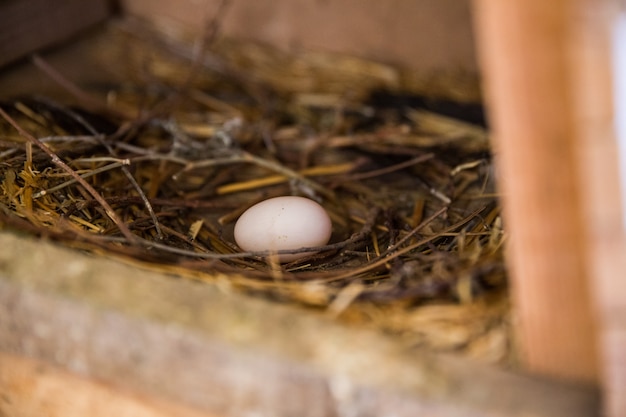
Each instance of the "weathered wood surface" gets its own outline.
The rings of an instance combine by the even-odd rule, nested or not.
[[[0,238],[0,352],[40,361],[121,390],[219,415],[306,416],[503,416],[597,416],[598,396],[593,388],[561,384],[515,374],[458,359],[411,350],[382,335],[363,330],[343,327],[314,313],[243,296],[213,285],[167,276],[5,233]],[[16,378],[5,370],[0,379],[0,414],[7,413],[16,393],[10,388]]]
[[[44,47],[50,46],[67,39],[81,31],[103,20],[111,14],[108,0],[57,0],[52,2],[45,0],[9,0],[0,2],[0,66],[4,65]]]

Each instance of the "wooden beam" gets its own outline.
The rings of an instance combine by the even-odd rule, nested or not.
[[[583,203],[584,194],[579,180],[582,174],[578,158],[579,135],[592,111],[590,102],[585,108],[576,99],[578,84],[571,60],[580,53],[575,46],[573,32],[589,29],[580,25],[573,15],[574,2],[563,0],[474,0],[478,44],[494,136],[494,143],[507,228],[510,232],[509,260],[512,282],[512,295],[516,313],[516,328],[524,364],[532,371],[562,378],[596,381],[598,377],[596,326],[589,280],[588,238]]]
[[[72,394],[41,378],[37,366],[14,367],[4,366],[2,358],[22,357],[65,370],[87,382],[94,381],[143,398],[153,398],[221,416],[258,415],[284,416],[373,415],[452,417],[583,417],[598,415],[598,393],[592,386],[568,384],[512,373],[489,366],[412,349],[402,342],[364,329],[342,326],[312,312],[222,290],[215,285],[155,273],[5,233],[0,233],[0,352],[0,415],[15,415],[9,404],[30,404],[26,399],[40,390],[56,389],[61,398]],[[58,396],[45,391],[37,401],[51,401]],[[23,380],[30,381],[24,391],[14,387]],[[52,381],[63,381],[52,372]]]

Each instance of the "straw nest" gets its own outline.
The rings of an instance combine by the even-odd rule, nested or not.
[[[349,323],[372,326],[405,338],[407,344],[459,352],[491,362],[511,359],[503,252],[504,235],[496,192],[487,132],[480,124],[479,106],[428,99],[399,91],[400,72],[391,66],[321,53],[289,55],[256,44],[210,39],[196,55],[182,43],[165,42],[127,24],[107,29],[105,61],[121,63],[127,80],[116,85],[78,86],[39,57],[34,63],[76,97],[71,105],[50,97],[28,96],[2,102],[0,129],[0,219],[5,228],[17,229],[96,253],[114,254],[133,262],[280,301],[311,306]],[[317,200],[328,210],[335,225],[332,240],[313,255],[292,263],[278,265],[268,253],[243,253],[231,238],[234,221],[246,208],[261,200],[278,195],[301,195]]]

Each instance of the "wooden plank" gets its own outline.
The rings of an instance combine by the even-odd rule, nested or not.
[[[476,28],[485,79],[503,200],[505,217],[511,236],[509,251],[514,303],[518,319],[516,327],[523,359],[529,370],[558,377],[594,381],[598,380],[597,341],[589,279],[588,238],[585,223],[578,153],[580,125],[575,118],[581,118],[585,124],[591,107],[577,107],[575,93],[577,86],[572,66],[572,57],[579,53],[571,32],[588,30],[572,16],[574,2],[563,0],[550,1],[538,0],[475,0]]]
[[[534,378],[463,360],[411,349],[395,340],[366,330],[342,326],[312,312],[220,290],[217,286],[154,273],[108,260],[84,255],[46,243],[2,233],[0,243],[0,352],[32,358],[124,391],[225,416],[323,416],[346,415],[372,416],[495,417],[585,417],[598,415],[598,392],[592,387]],[[226,283],[229,277],[215,277]]]
[[[105,0],[59,0],[52,2],[44,0],[9,0],[0,2],[0,62],[0,66],[5,65],[42,48],[56,44],[101,21],[110,15],[109,1]]]
[[[53,417],[110,417],[219,417],[213,414],[204,413],[159,399],[138,396],[99,382],[78,376],[44,362],[0,352],[0,412],[1,416],[22,417],[38,417],[42,416]]]

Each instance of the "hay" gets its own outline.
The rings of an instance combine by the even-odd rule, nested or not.
[[[77,101],[71,106],[48,97],[22,97],[1,103],[0,144],[1,182],[0,217],[3,227],[53,239],[75,248],[112,254],[190,278],[213,281],[217,272],[230,277],[219,285],[273,299],[311,306],[346,322],[372,326],[403,337],[410,345],[459,352],[491,362],[510,360],[503,244],[504,238],[486,128],[437,112],[444,103],[393,91],[399,87],[395,68],[346,57],[342,60],[319,53],[290,56],[259,45],[214,41],[202,60],[186,61],[183,46],[166,43],[126,24],[110,31],[107,58],[125,55],[129,82],[84,90],[38,57],[38,67],[72,91]],[[261,200],[278,195],[303,195],[323,203],[334,221],[332,243],[316,249],[316,254],[289,264],[277,265],[268,252],[240,252],[232,237],[233,222],[247,207]],[[92,97],[106,94],[107,103]],[[454,111],[473,108],[455,105]]]

